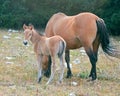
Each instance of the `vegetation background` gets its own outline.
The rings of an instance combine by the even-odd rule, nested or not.
[[[81,12],[85,12],[86,11],[91,12],[95,14],[104,19],[112,35],[120,35],[120,0],[0,0],[0,28],[12,28],[21,29],[23,24],[26,23],[32,23],[36,26],[35,27],[41,28],[45,28],[47,22],[51,16],[55,13],[59,12],[63,12],[68,15],[73,15],[77,14]]]

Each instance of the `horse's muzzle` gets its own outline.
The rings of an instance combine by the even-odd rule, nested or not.
[[[25,45],[29,44],[28,43],[27,40],[24,40],[23,43]]]

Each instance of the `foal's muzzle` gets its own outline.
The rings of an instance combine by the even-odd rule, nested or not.
[[[27,39],[26,41],[25,39],[23,42],[24,45],[27,45],[28,43]]]

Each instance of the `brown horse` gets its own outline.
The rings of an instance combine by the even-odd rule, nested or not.
[[[88,56],[92,66],[91,71],[89,77],[91,77],[92,80],[94,80],[97,78],[96,71],[96,63],[98,59],[98,49],[100,44],[101,44],[103,51],[109,55],[115,57],[120,57],[120,53],[117,52],[111,45],[110,47],[110,42],[107,27],[106,29],[106,25],[103,19],[100,18],[94,14],[88,12],[84,12],[77,15],[71,16],[67,16],[63,13],[57,13],[52,16],[48,22],[45,30],[47,38],[55,35],[60,35],[66,42],[66,52],[65,57],[67,64],[68,71],[67,72],[67,77],[71,77],[72,74],[71,71],[69,64],[70,60],[69,55],[70,54],[69,50],[74,49],[81,48],[79,47],[84,47],[85,50]]]
[[[64,54],[66,47],[66,43],[63,38],[62,38],[59,36],[54,36],[49,38],[45,36],[39,35],[36,31],[32,25],[26,26],[24,23],[23,27],[24,31],[24,38],[25,38],[23,42],[26,46],[28,42],[29,39],[33,44],[34,46],[34,51],[36,54],[39,68],[38,71],[38,82],[40,82],[42,77],[43,72],[42,67],[43,69],[44,65],[42,65],[42,61],[43,63],[45,59],[46,62],[47,58],[43,56],[48,56],[50,55],[52,59],[52,66],[51,75],[47,83],[48,84],[50,83],[53,78],[55,73],[56,60],[55,58],[57,54],[58,56],[58,57],[60,60],[60,73],[61,71],[60,75],[59,82],[63,82],[62,81],[64,70],[64,57],[65,59],[64,55],[66,54]]]

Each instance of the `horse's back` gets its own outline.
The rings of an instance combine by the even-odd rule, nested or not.
[[[80,47],[84,45],[82,44],[87,45],[87,44],[89,45],[93,42],[96,36],[97,30],[96,20],[100,18],[94,14],[87,12],[83,12],[85,13],[81,13],[73,16],[66,16],[66,15],[62,13],[58,13],[52,16],[50,20],[49,20],[45,30],[46,34],[46,36],[50,37],[55,35],[59,35],[64,38],[67,44],[67,47],[71,49],[79,48]]]

